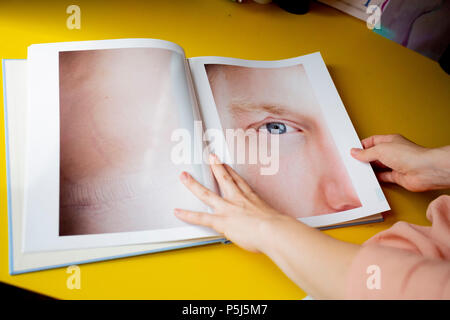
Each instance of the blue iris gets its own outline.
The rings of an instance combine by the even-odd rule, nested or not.
[[[271,122],[266,124],[266,129],[272,134],[281,134],[286,133],[287,130],[285,125],[283,123],[275,122]]]

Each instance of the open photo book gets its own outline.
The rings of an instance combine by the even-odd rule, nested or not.
[[[14,274],[63,266],[226,241],[223,236],[208,228],[188,224],[176,218],[173,213],[175,208],[214,213],[179,182],[180,172],[187,171],[204,186],[221,194],[207,162],[208,153],[213,153],[236,170],[261,198],[283,214],[289,215],[313,227],[326,228],[382,221],[381,213],[390,209],[370,164],[358,162],[350,156],[350,149],[361,144],[319,52],[279,61],[256,61],[217,57],[197,57],[187,59],[182,48],[172,42],[150,39],[122,39],[30,45],[27,60],[3,60],[4,106],[5,112],[10,258],[10,272]]]

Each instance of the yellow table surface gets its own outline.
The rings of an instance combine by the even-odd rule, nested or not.
[[[188,57],[209,55],[266,60],[282,59],[320,51],[357,131],[361,138],[374,134],[401,133],[420,144],[431,147],[450,144],[450,77],[435,62],[384,38],[368,30],[364,22],[316,2],[305,16],[289,14],[274,5],[238,4],[226,0],[118,1],[74,1],[81,9],[81,30],[66,29],[66,7],[73,2],[61,1],[0,1],[0,58],[26,58],[28,44],[49,42],[125,38],[154,38],[172,41],[182,46]],[[4,120],[1,112],[0,142],[0,235],[0,281],[59,298],[230,299],[299,299],[307,295],[292,282],[265,256],[244,251],[234,245],[214,245],[81,265],[81,290],[70,290],[66,288],[67,270],[63,268],[12,276],[8,273],[8,235]],[[443,192],[414,194],[393,186],[382,186],[392,210],[385,222],[325,231],[331,236],[358,244],[400,220],[421,224],[429,224],[425,217],[425,211],[429,202]]]

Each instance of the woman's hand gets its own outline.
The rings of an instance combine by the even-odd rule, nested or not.
[[[376,168],[381,169],[377,174],[378,179],[383,182],[395,183],[411,191],[424,191],[436,189],[444,189],[450,187],[450,146],[434,149],[429,149],[418,145],[408,140],[400,135],[375,135],[361,141],[364,149],[352,149],[351,153],[354,158],[364,162],[372,162]]]
[[[229,166],[219,163],[217,157],[211,156],[211,167],[225,198],[222,198],[203,186],[184,171],[180,178],[190,191],[206,204],[214,209],[214,214],[175,209],[175,215],[186,222],[210,227],[225,235],[225,237],[244,249],[255,252],[262,252],[278,265],[283,272],[310,295],[316,298],[344,298],[346,275],[353,259],[359,249],[359,246],[334,239],[319,231],[304,224],[289,216],[281,214],[272,208],[255,194],[247,183]]]
[[[215,155],[211,155],[210,160],[213,173],[223,193],[223,198],[214,193],[203,186],[187,173],[183,172],[180,178],[184,185],[196,196],[203,202],[214,210],[214,214],[184,210],[180,209],[175,209],[175,213],[177,217],[186,222],[201,225],[212,228],[217,231],[225,235],[225,237],[244,249],[255,252],[262,252],[267,234],[267,228],[271,227],[275,224],[287,221],[295,222],[293,218],[281,214],[271,207],[255,194],[251,188],[230,166],[220,163],[218,159]]]

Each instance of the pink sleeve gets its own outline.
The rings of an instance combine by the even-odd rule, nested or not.
[[[380,233],[366,242],[353,261],[347,277],[347,298],[352,299],[450,299],[450,196],[442,196],[431,203],[427,211],[427,217],[432,223],[431,227],[416,226],[403,222],[396,223],[393,227]]]

